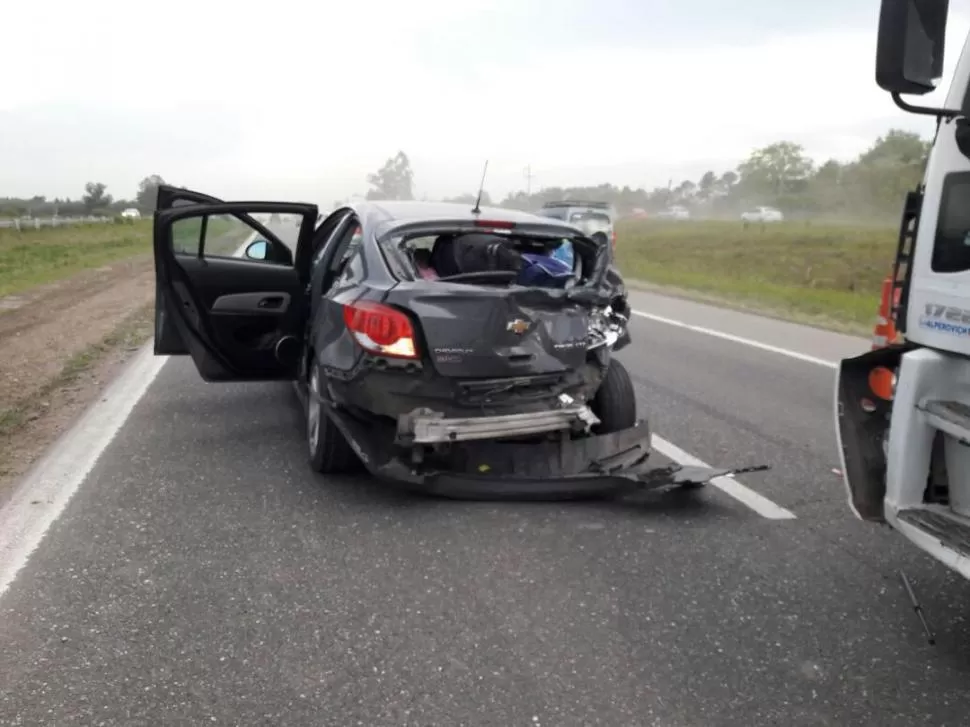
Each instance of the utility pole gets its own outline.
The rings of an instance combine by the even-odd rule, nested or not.
[[[531,197],[531,186],[532,180],[534,176],[531,170],[531,164],[525,168],[524,173],[527,183],[527,196]]]

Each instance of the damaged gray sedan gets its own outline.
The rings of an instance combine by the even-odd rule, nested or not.
[[[155,216],[154,243],[157,283],[155,354],[191,356],[205,381],[293,380],[304,406],[309,462],[320,473],[349,473],[362,466],[373,475],[421,491],[462,498],[553,499],[616,494],[637,489],[701,484],[730,470],[652,466],[649,424],[638,416],[630,375],[613,353],[629,343],[627,294],[621,277],[610,263],[609,246],[558,220],[510,210],[421,202],[364,202],[344,207],[320,220],[316,205],[272,202],[226,202],[188,190],[161,187]],[[292,242],[258,220],[276,214],[294,221]]]

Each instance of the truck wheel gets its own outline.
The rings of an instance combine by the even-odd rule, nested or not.
[[[313,365],[309,386],[307,406],[307,439],[310,464],[314,471],[324,474],[346,473],[352,470],[356,461],[356,454],[341,432],[324,412],[319,400],[320,384],[319,367]]]
[[[593,430],[595,434],[607,434],[633,427],[637,421],[635,391],[628,372],[621,362],[614,358],[611,358],[604,378],[591,403],[591,409],[601,422]]]

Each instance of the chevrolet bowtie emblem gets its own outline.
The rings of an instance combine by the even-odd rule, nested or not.
[[[518,335],[523,335],[530,327],[530,322],[520,319],[516,319],[507,323],[507,331],[510,331]]]

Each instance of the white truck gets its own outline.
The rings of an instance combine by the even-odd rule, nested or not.
[[[964,576],[970,579],[970,36],[965,42],[943,109],[915,105],[904,100],[900,94],[927,94],[941,81],[948,0],[881,0],[876,67],[876,83],[905,111],[937,117],[937,130],[921,185],[906,197],[891,285],[884,296],[892,320],[902,339],[840,363],[836,387],[836,419],[842,470],[851,508],[861,520],[888,524],[918,547]]]

